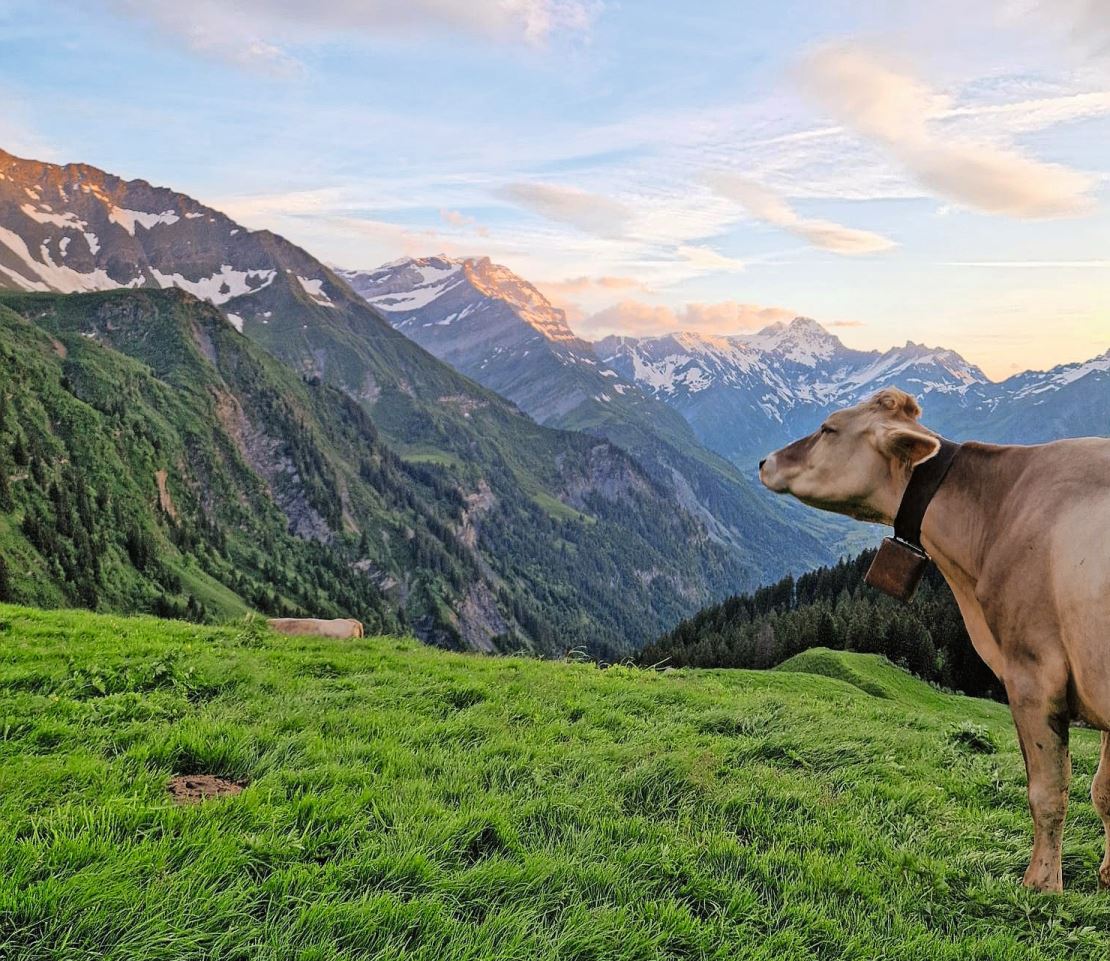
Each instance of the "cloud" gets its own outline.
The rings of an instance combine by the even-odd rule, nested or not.
[[[676,260],[695,269],[699,272],[715,272],[719,271],[732,272],[743,271],[747,266],[744,261],[723,255],[712,249],[698,245],[680,244],[675,249]]]
[[[475,218],[462,214],[460,211],[441,208],[439,212],[440,219],[445,223],[452,226],[460,227],[464,227],[472,225],[476,222]]]
[[[641,281],[631,277],[610,275],[591,276],[585,275],[557,281],[539,282],[538,286],[551,297],[558,299],[593,293],[603,293],[618,290],[647,290],[646,285]]]
[[[117,10],[153,26],[200,54],[227,60],[239,65],[281,74],[300,73],[303,65],[286,49],[306,40],[368,38],[436,33],[453,38],[464,35],[489,41],[540,46],[556,33],[586,33],[601,6],[599,0],[323,0],[307,6],[300,0],[194,0],[186,5],[178,0],[109,0]]]
[[[799,73],[804,90],[841,121],[878,145],[901,164],[923,186],[941,196],[975,209],[1020,218],[1049,218],[1075,216],[1088,212],[1094,204],[1090,193],[1095,183],[1089,176],[1069,168],[1028,158],[1012,147],[989,142],[960,141],[937,133],[935,122],[951,110],[949,100],[912,77],[892,70],[861,51],[845,46],[825,47],[808,57]]]
[[[478,224],[476,219],[457,210],[441,208],[439,212],[440,220],[447,225],[463,230],[467,229],[471,230],[480,237],[490,237],[490,232],[487,228]]]
[[[575,188],[543,183],[518,182],[507,184],[499,192],[503,198],[517,205],[531,210],[551,220],[569,224],[587,233],[613,238],[620,237],[632,217],[632,210],[618,201]]]
[[[1061,35],[1082,54],[1092,57],[1110,53],[1110,7],[1102,0],[996,0],[1004,20],[1018,22],[1025,21],[1040,33],[1047,31]]]
[[[712,303],[689,303],[678,309],[664,305],[655,305],[633,300],[624,300],[578,321],[575,325],[576,332],[583,336],[596,337],[617,334],[640,336],[653,336],[680,331],[687,331],[713,335],[725,335],[760,329],[776,322],[788,321],[796,317],[796,312],[777,307],[768,307],[731,301]]]
[[[1039,268],[1062,269],[1110,269],[1110,259],[1091,259],[1089,260],[1020,260],[966,261],[944,262],[940,266],[953,266],[983,268],[1005,268],[1016,269]]]
[[[738,175],[724,172],[707,174],[707,181],[718,194],[742,205],[751,216],[801,237],[815,246],[843,255],[857,255],[879,252],[895,246],[894,241],[873,232],[848,227],[826,220],[803,218],[782,198],[765,187]]]

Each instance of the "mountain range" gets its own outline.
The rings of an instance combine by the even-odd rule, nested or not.
[[[35,594],[63,604],[94,596],[109,607],[135,609],[208,597],[208,608],[226,612],[239,603],[270,610],[341,610],[382,619],[387,609],[427,639],[454,646],[553,651],[582,643],[613,652],[635,646],[709,600],[830,558],[819,527],[801,529],[733,466],[698,443],[685,420],[663,402],[638,389],[623,421],[624,440],[587,430],[589,417],[548,425],[438,359],[388,322],[338,274],[277,234],[250,230],[183,194],[77,164],[58,166],[0,153],[0,278],[12,369],[23,369],[22,389],[6,394],[9,427],[0,442],[0,467],[12,495],[0,519],[0,551],[10,557],[8,583],[18,600]],[[66,514],[50,492],[118,505],[132,520],[114,534],[91,523],[83,548],[36,535]],[[57,425],[84,417],[116,469],[134,480],[118,490],[78,484],[62,465],[79,463],[83,478],[100,476],[95,449]],[[126,437],[136,419],[163,427],[139,450]],[[215,562],[213,545],[242,541],[235,567]],[[225,507],[228,500],[283,522],[284,532]],[[150,553],[163,558],[167,577],[148,576],[135,562]],[[276,559],[245,554],[249,542],[274,548]],[[104,560],[94,577],[89,565],[99,536]],[[184,528],[212,534],[183,536],[166,504],[172,502]],[[266,371],[266,382],[232,376],[245,370]],[[143,400],[131,417],[125,407],[134,398]]]
[[[997,384],[955,351],[911,342],[884,352],[851,349],[813,319],[800,317],[753,332],[723,337],[684,332],[652,337],[613,336],[591,343],[576,336],[567,325],[565,313],[524,280],[484,259],[406,258],[370,271],[340,271],[354,289],[386,315],[396,328],[469,376],[515,401],[542,423],[567,424],[608,434],[626,417],[642,417],[652,399],[678,413],[701,444],[747,472],[765,453],[815,428],[829,410],[853,403],[892,383],[918,395],[924,405],[926,422],[953,438],[1022,443],[1110,431],[1110,351],[1085,363],[1066,364],[1048,371],[1021,373]]]
[[[684,506],[698,515],[716,539],[744,551],[766,552],[745,537],[752,516],[785,517],[794,531],[807,532],[834,552],[852,547],[859,532],[836,518],[813,515],[788,502],[776,499],[736,467],[699,440],[692,425],[663,397],[600,361],[594,345],[572,334],[562,310],[552,305],[533,285],[486,258],[456,259],[441,257],[402,259],[371,272],[336,270],[340,275],[399,331],[460,372],[508,399],[544,426],[590,433],[628,450],[659,483],[674,485]]]
[[[831,560],[873,539],[872,531],[768,495],[753,479],[752,466],[764,452],[817,425],[824,412],[894,382],[923,396],[929,423],[954,436],[1031,442],[1071,434],[1108,432],[1110,355],[994,384],[955,352],[911,344],[883,353],[851,350],[816,322],[804,318],[735,336],[611,337],[591,344],[534,286],[486,258],[405,258],[370,271],[334,270],[275,233],[246,228],[186,195],[79,164],[53,165],[0,153],[0,343],[7,377],[0,385],[0,593],[18,600],[219,616],[249,608],[280,613],[350,613],[388,630],[399,624],[447,647],[552,652],[582,644],[612,654],[636,647],[713,600]]]

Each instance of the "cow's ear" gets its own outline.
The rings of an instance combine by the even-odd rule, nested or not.
[[[907,427],[890,427],[883,434],[883,449],[890,457],[904,462],[912,467],[934,456],[940,450],[940,441],[934,436],[923,431]]]

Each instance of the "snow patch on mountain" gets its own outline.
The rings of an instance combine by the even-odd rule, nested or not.
[[[123,227],[128,233],[134,236],[136,223],[149,230],[160,224],[174,224],[180,219],[175,211],[169,210],[159,213],[150,213],[112,206],[108,213],[109,219]]]
[[[301,286],[309,297],[313,299],[318,305],[333,308],[335,305],[323,289],[323,280],[319,279],[310,279],[297,275],[297,279]]]
[[[43,261],[35,260],[22,237],[6,228],[0,227],[0,243],[22,262],[21,269],[0,264],[0,271],[21,290],[42,292],[55,291],[69,293],[137,286],[143,284],[141,276],[127,283],[121,283],[114,280],[102,269],[86,272],[80,272],[67,266],[54,264],[45,245],[39,249],[43,256]]]
[[[237,270],[230,265],[224,264],[216,273],[193,281],[177,273],[168,274],[151,267],[151,272],[161,287],[166,288],[175,286],[186,290],[198,298],[219,305],[241,295],[254,293],[273,282],[276,273],[274,269]]]
[[[19,209],[31,219],[41,224],[51,224],[64,228],[81,230],[86,226],[85,222],[79,219],[71,211],[60,214],[54,213],[50,207],[42,204],[42,209],[37,209],[29,204],[22,204]]]

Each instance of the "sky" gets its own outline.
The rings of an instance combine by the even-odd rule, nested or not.
[[[123,0],[0,0],[0,146],[18,155],[57,162],[79,161],[183,191],[254,228],[272,228],[335,267],[370,268],[405,255],[491,256],[539,286],[584,337],[689,330],[720,334],[745,332],[799,314],[816,318],[852,347],[885,349],[909,340],[956,349],[995,378],[1095,356],[1110,348],[1110,4],[1102,0],[799,0],[675,3],[671,0]]]

